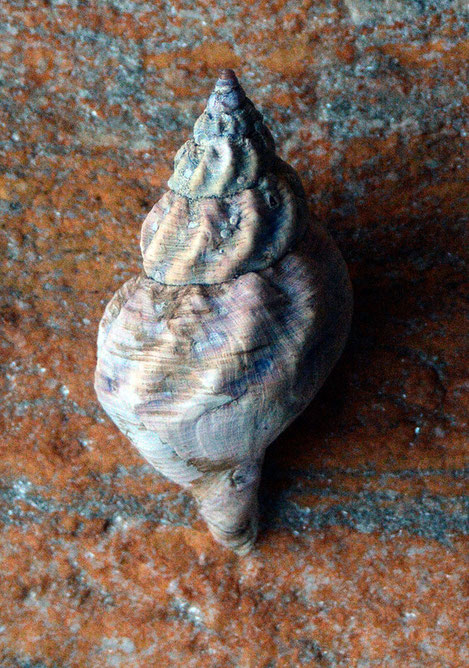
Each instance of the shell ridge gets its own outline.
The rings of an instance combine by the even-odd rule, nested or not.
[[[119,316],[127,301],[132,298],[133,295],[138,288],[141,279],[141,275],[137,275],[128,280],[114,295],[107,306],[99,324],[98,339],[98,350],[104,346],[113,323]]]

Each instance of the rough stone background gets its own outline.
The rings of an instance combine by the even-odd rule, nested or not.
[[[3,0],[0,6],[0,194],[2,254],[1,335],[2,375],[0,520],[0,664],[2,668],[154,666],[273,668],[296,666],[339,667],[455,668],[469,665],[467,625],[468,457],[464,298],[464,230],[467,212],[467,5],[457,0],[268,0],[253,2],[167,0]],[[268,451],[261,497],[263,520],[257,551],[238,559],[213,543],[188,496],[149,469],[99,409],[92,386],[97,325],[106,302],[121,283],[139,270],[138,234],[144,215],[164,190],[176,150],[185,141],[215,79],[217,68],[231,65],[273,129],[281,155],[299,170],[315,214],[329,225],[348,262],[355,289],[355,320],[347,351],[313,405]]]

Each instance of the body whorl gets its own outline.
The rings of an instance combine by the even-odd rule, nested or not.
[[[175,170],[168,183],[170,188],[154,206],[142,226],[141,245],[144,273],[126,283],[109,302],[100,325],[95,387],[99,400],[109,416],[154,467],[175,482],[190,487],[215,538],[241,553],[250,548],[256,536],[257,491],[264,450],[310,402],[341,353],[348,331],[351,312],[351,291],[345,264],[330,236],[310,219],[304,191],[296,172],[276,156],[273,138],[230,70],[222,72],[205,110],[196,123],[193,136],[175,156]]]

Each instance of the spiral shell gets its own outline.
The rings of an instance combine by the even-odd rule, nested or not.
[[[342,351],[351,318],[351,289],[344,261],[329,235],[309,215],[305,194],[296,172],[276,155],[273,137],[230,69],[222,71],[203,113],[195,124],[193,136],[178,151],[168,190],[155,205],[142,225],[141,244],[144,273],[128,281],[109,302],[100,325],[95,388],[100,402],[112,420],[159,472],[192,491],[216,540],[242,554],[250,549],[257,534],[257,491],[265,449],[311,401]]]

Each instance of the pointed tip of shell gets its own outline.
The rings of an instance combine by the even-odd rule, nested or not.
[[[246,99],[246,95],[237,78],[235,72],[230,68],[220,70],[213,90],[208,101],[207,110],[213,113],[229,113],[241,107]]]
[[[275,145],[272,135],[264,123],[262,116],[256,109],[245,93],[232,69],[222,69],[218,75],[204,111],[194,124],[193,136],[176,154],[173,174],[167,183],[174,192],[195,200],[207,197],[225,197],[250,188],[268,171],[275,159]]]
[[[239,86],[239,82],[237,77],[233,69],[228,68],[219,70],[218,77],[216,84],[216,87],[220,86],[224,86],[228,85],[232,87]]]

